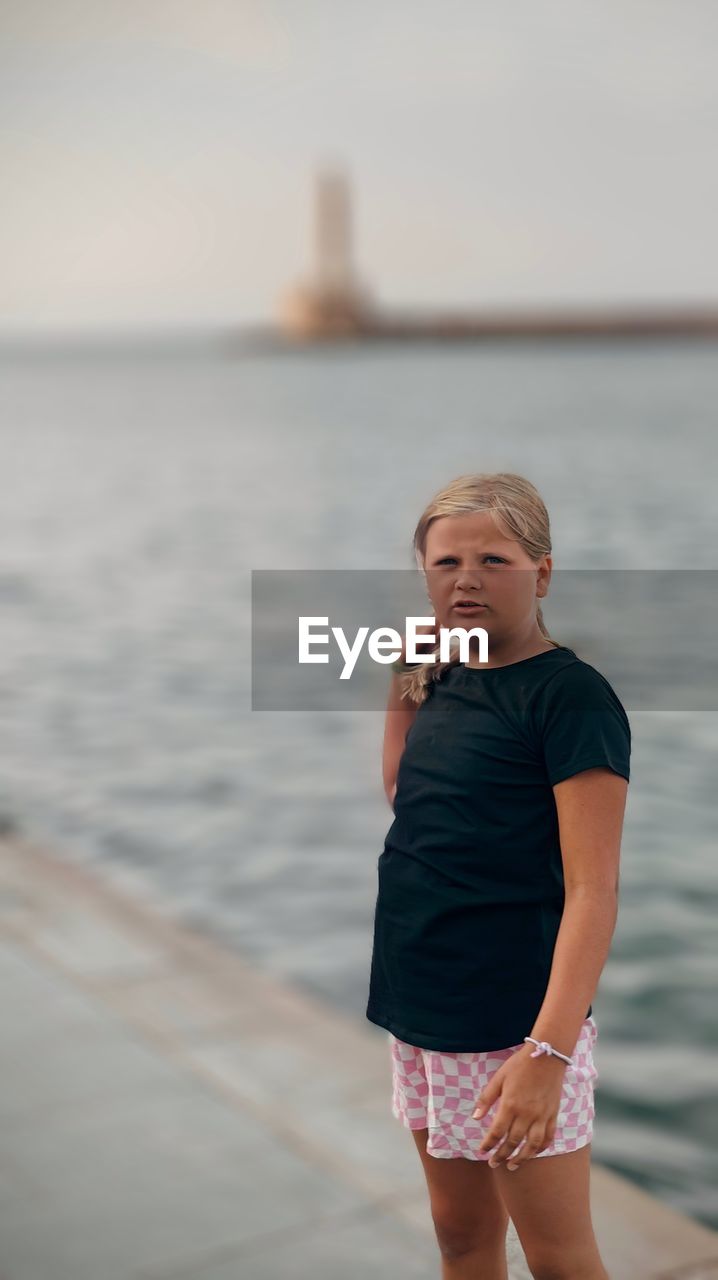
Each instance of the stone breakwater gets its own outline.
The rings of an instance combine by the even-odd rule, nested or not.
[[[387,1040],[301,991],[253,969],[237,953],[181,925],[145,895],[31,844],[8,829],[0,837],[0,1015],[3,1024],[1,1114],[5,1176],[0,1192],[0,1274],[4,1280],[230,1280],[295,1280],[399,1274],[413,1280],[436,1280],[439,1263],[422,1171],[412,1141],[391,1115]],[[718,1275],[718,1234],[685,1217],[593,1161],[591,1212],[611,1280],[711,1280]],[[530,1277],[513,1225],[507,1239],[511,1280]]]

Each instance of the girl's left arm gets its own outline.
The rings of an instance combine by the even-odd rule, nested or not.
[[[556,941],[549,981],[543,1003],[534,1025],[527,1034],[547,1042],[570,1057],[577,1042],[588,1007],[592,1002],[609,950],[617,919],[620,849],[628,786],[627,780],[607,767],[587,769],[553,786],[558,818],[565,891],[564,911]],[[535,1049],[529,1042],[524,1048]]]

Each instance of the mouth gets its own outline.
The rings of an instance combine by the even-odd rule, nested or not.
[[[489,607],[482,603],[468,600],[466,601],[455,601],[452,608],[457,611],[471,612],[484,609]]]

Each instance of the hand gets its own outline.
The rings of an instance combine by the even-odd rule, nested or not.
[[[477,1110],[484,1116],[495,1100],[500,1099],[497,1113],[478,1150],[485,1152],[500,1144],[489,1160],[490,1167],[496,1167],[506,1160],[508,1169],[512,1171],[549,1146],[554,1137],[563,1084],[563,1074],[567,1064],[553,1055],[542,1055],[534,1059],[530,1056],[535,1046],[527,1042],[501,1065],[479,1096]],[[521,1151],[512,1154],[522,1141]]]

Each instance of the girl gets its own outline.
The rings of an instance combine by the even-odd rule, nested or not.
[[[488,662],[479,664],[478,638],[471,639],[468,662],[460,662],[457,640],[449,662],[439,662],[438,629],[433,664],[397,662],[387,711],[383,766],[385,790],[395,815],[380,858],[367,1018],[388,1031],[393,1069],[392,1114],[411,1130],[423,1164],[445,1280],[507,1280],[506,1230],[512,1218],[533,1278],[608,1280],[594,1236],[588,1199],[597,1029],[591,1004],[616,924],[620,846],[629,777],[631,734],[626,712],[606,678],[546,631],[540,601],[547,595],[552,567],[549,517],[537,489],[520,475],[502,473],[460,476],[435,496],[420,518],[414,537],[416,560],[425,577],[437,627],[483,627],[488,635]]]

